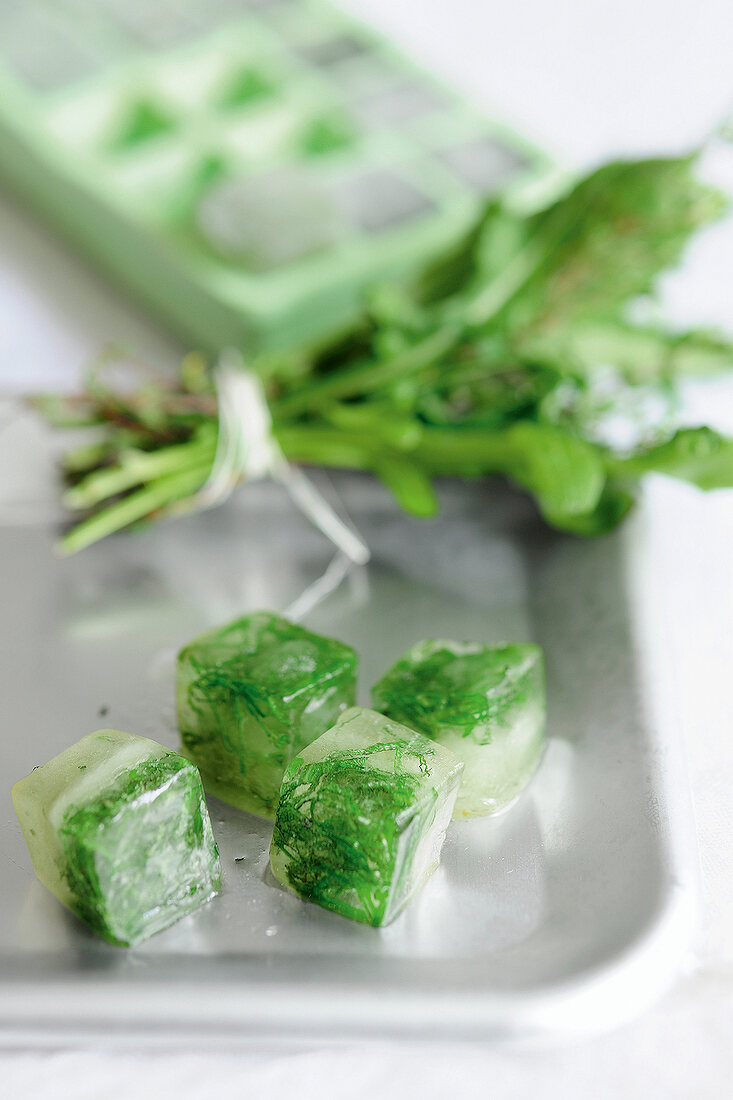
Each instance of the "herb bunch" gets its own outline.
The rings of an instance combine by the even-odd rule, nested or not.
[[[406,511],[421,517],[436,513],[435,478],[503,474],[532,494],[543,517],[554,527],[581,535],[599,535],[614,527],[632,507],[643,474],[655,470],[708,489],[733,485],[733,442],[705,427],[675,429],[675,382],[681,375],[725,368],[733,364],[733,350],[726,340],[704,331],[671,332],[662,325],[633,321],[631,306],[653,292],[659,274],[677,263],[690,236],[725,210],[723,196],[695,179],[693,157],[609,163],[579,182],[568,194],[538,213],[520,217],[498,202],[489,203],[473,230],[408,286],[377,288],[350,330],[327,344],[259,358],[254,364],[265,383],[276,436],[286,457],[293,462],[370,471],[383,480]],[[73,552],[115,531],[185,508],[208,478],[216,449],[218,425],[216,393],[202,358],[191,355],[174,383],[154,378],[132,392],[115,388],[96,370],[78,397],[40,399],[41,410],[56,424],[96,427],[92,442],[65,455],[66,503],[78,518],[61,545]]]

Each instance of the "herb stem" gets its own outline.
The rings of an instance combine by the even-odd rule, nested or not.
[[[164,477],[142,488],[83,521],[74,528],[61,540],[59,548],[62,553],[70,554],[80,550],[128,525],[132,524],[173,503],[194,494],[201,488],[209,474],[211,462],[181,472]]]
[[[121,453],[119,466],[105,467],[91,473],[64,494],[64,505],[74,509],[90,508],[108,498],[141,484],[148,483],[168,474],[184,471],[207,463],[211,465],[215,453],[216,439],[213,433],[209,439],[162,448],[156,451],[146,452],[131,448]]]
[[[381,362],[368,361],[356,367],[331,374],[273,402],[273,414],[282,418],[290,418],[322,406],[324,403],[366,393],[415,373],[432,364],[450,351],[459,340],[463,330],[463,324],[450,323],[434,331],[406,350]]]

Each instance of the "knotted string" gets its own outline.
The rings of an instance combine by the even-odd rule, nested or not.
[[[308,519],[336,548],[336,554],[323,574],[292,603],[285,613],[291,619],[300,619],[338,587],[353,565],[365,565],[370,559],[369,548],[359,534],[342,520],[309,478],[299,469],[288,462],[274,434],[272,419],[262,384],[255,372],[246,368],[239,353],[232,348],[222,354],[214,375],[218,401],[219,430],[215,455],[210,475],[192,503],[199,508],[213,507],[227,499],[240,481],[270,478],[284,487],[293,502]]]

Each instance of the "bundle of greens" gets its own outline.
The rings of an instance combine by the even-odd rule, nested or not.
[[[554,527],[581,535],[601,535],[619,522],[632,506],[641,476],[655,470],[709,489],[733,485],[733,442],[704,427],[675,430],[675,381],[684,374],[714,370],[733,365],[732,345],[704,331],[674,333],[657,324],[634,322],[631,308],[653,291],[658,274],[675,264],[692,234],[725,210],[723,196],[695,179],[693,157],[612,163],[597,170],[548,208],[523,218],[493,201],[467,236],[409,286],[378,288],[351,329],[326,345],[258,359],[254,365],[265,383],[276,436],[286,457],[293,462],[370,471],[381,478],[407,512],[428,517],[437,511],[434,480],[443,474],[470,477],[501,473],[532,494],[543,517]],[[67,453],[63,469],[69,486],[64,501],[80,517],[61,544],[73,552],[119,529],[181,510],[206,481],[215,455],[218,427],[217,395],[203,359],[189,355],[176,382],[154,379],[131,393],[114,388],[96,371],[79,397],[42,399],[41,408],[54,423],[95,426],[94,442]]]

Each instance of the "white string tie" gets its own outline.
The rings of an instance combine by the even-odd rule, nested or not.
[[[274,434],[272,419],[261,380],[255,372],[245,367],[240,355],[235,349],[227,349],[222,355],[214,373],[218,402],[219,428],[215,455],[210,475],[195,498],[195,504],[202,509],[212,507],[226,500],[241,480],[252,481],[268,477],[284,486],[293,502],[309,520],[336,548],[337,553],[324,573],[297,598],[286,613],[290,618],[299,619],[338,587],[352,565],[364,565],[371,559],[369,548],[355,529],[344,522],[309,478],[298,468],[288,462]]]

